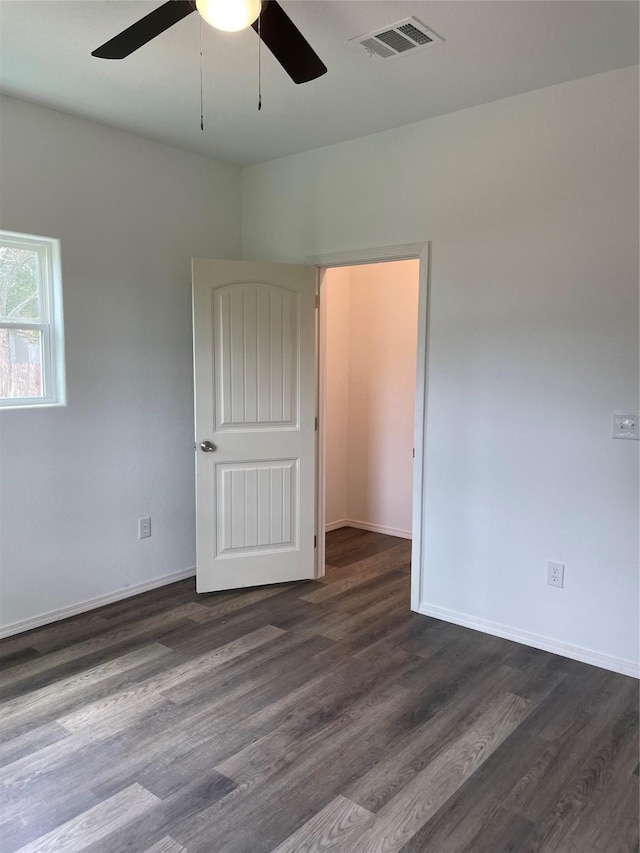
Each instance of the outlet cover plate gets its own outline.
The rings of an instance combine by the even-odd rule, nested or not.
[[[140,539],[147,538],[151,537],[151,518],[148,517],[144,518],[140,518],[138,521],[138,538]]]
[[[563,588],[564,572],[564,563],[556,561],[548,561],[547,584],[559,588]]]
[[[612,437],[616,439],[623,439],[640,440],[640,415],[637,413],[614,413],[613,420],[613,430]]]

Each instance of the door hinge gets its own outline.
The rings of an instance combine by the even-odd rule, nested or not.
[[[412,449],[412,455],[414,459],[415,457],[415,448]]]
[[[319,295],[317,292],[315,295],[315,304],[316,310],[319,306]]]
[[[317,537],[318,536],[314,535],[314,550],[317,546]]]
[[[315,431],[318,431],[318,417],[315,417]]]

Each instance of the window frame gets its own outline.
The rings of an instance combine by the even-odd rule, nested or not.
[[[15,329],[40,332],[41,338],[42,395],[35,397],[0,397],[0,411],[15,409],[66,406],[66,393],[62,285],[59,239],[8,231],[0,228],[0,245],[19,248],[37,253],[39,318],[33,321],[0,319],[0,329]]]

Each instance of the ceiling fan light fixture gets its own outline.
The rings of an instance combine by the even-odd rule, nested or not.
[[[261,0],[196,0],[196,8],[205,21],[215,28],[229,32],[239,31],[251,26],[260,15],[261,7]]]

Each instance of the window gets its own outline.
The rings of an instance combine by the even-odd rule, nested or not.
[[[64,405],[65,401],[63,327],[59,240],[0,231],[0,409],[36,406]]]

